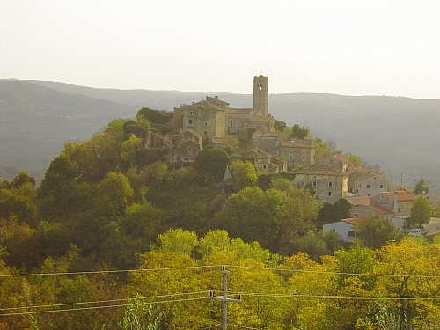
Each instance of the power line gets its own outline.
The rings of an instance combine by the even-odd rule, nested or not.
[[[239,292],[235,292],[235,294],[239,294],[243,297],[247,296],[256,297],[282,298],[301,298],[324,299],[334,299],[357,300],[407,300],[411,301],[420,300],[440,300],[440,296],[430,297],[385,297],[381,296],[375,297],[350,296],[326,295],[320,295],[298,294],[292,294],[270,293],[253,293]]]
[[[38,312],[34,311],[22,312],[6,313],[0,314],[0,316],[7,316],[26,315],[40,313],[51,313],[51,314],[55,313],[72,312],[77,311],[94,310],[110,308],[124,307],[130,305],[130,303],[124,303],[122,304],[117,304],[97,306],[86,307],[82,307],[66,309],[53,310],[49,310]],[[207,296],[205,297],[199,297],[185,298],[168,300],[148,302],[145,302],[145,304],[150,305],[157,305],[162,304],[179,302],[188,301],[202,300],[211,299]],[[31,307],[33,306],[29,306],[29,308]]]
[[[170,267],[144,268],[134,269],[110,270],[90,271],[68,272],[38,273],[34,273],[26,275],[0,274],[0,277],[20,277],[18,278],[36,276],[61,276],[78,275],[101,274],[121,273],[128,272],[143,272],[156,271],[179,270],[217,268],[227,267],[231,268],[265,270],[305,273],[334,275],[357,276],[371,276],[394,277],[407,277],[430,278],[440,278],[440,275],[418,274],[383,274],[361,273],[340,272],[330,271],[322,271],[298,269],[266,267],[251,267],[235,265],[207,265],[203,266],[194,266],[174,268]]]
[[[58,303],[56,304],[48,304],[42,305],[24,306],[15,307],[5,308],[0,308],[0,311],[16,310],[23,309],[28,309],[26,308],[33,309],[40,308],[55,307],[62,306],[66,304]]]
[[[66,309],[60,310],[56,310],[42,311],[45,313],[58,313],[75,311],[90,310],[119,307],[128,306],[131,304],[129,303],[125,303],[123,304],[107,305],[99,306],[85,307]],[[153,305],[157,305],[162,304],[179,302],[188,301],[200,300],[211,299],[208,297],[194,297],[192,298],[186,298],[170,300],[147,302],[144,304]]]
[[[155,271],[178,270],[197,269],[216,268],[220,268],[224,265],[207,265],[205,266],[192,266],[176,268],[168,267],[146,268],[131,269],[111,270],[88,271],[70,272],[64,272],[42,273],[32,273],[27,275],[5,274],[0,274],[0,277],[16,277],[23,278],[21,277],[42,276],[40,277],[49,276],[58,276],[81,275],[101,274],[122,273],[132,272]]]
[[[133,297],[116,299],[104,300],[92,301],[84,302],[74,303],[74,305],[88,305],[101,303],[105,303],[121,301],[134,300],[140,300],[149,299],[152,297],[148,297],[140,296],[138,297]],[[153,297],[156,298],[167,298],[179,296],[192,295],[204,293],[209,293],[209,290],[200,290],[202,291],[188,292],[178,293],[165,295],[155,296]]]
[[[359,276],[371,276],[394,277],[408,277],[429,278],[440,278],[440,275],[418,274],[384,274],[362,273],[338,272],[329,271],[325,271],[305,270],[301,269],[279,268],[254,267],[240,266],[230,266],[235,268],[250,269],[257,269],[277,271],[295,272],[300,273],[309,273],[333,275]]]

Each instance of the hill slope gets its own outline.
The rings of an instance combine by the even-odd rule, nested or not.
[[[336,143],[338,149],[361,155],[367,162],[380,164],[383,170],[393,175],[395,183],[400,183],[400,176],[403,172],[404,183],[411,185],[416,178],[422,176],[440,188],[440,153],[440,132],[436,127],[440,119],[440,100],[419,100],[397,97],[375,96],[346,96],[330,94],[300,93],[270,94],[270,111],[277,119],[286,121],[290,124],[297,123],[310,127],[313,134]],[[148,106],[152,108],[169,110],[180,104],[198,100],[204,97],[206,93],[188,93],[172,91],[123,90],[94,88],[51,82],[2,80],[0,84],[0,164],[5,165],[14,165],[22,168],[41,169],[53,155],[60,150],[64,141],[75,139],[85,139],[105,125],[111,119],[123,117],[132,117],[139,107]],[[248,107],[252,105],[252,97],[248,94],[216,93],[219,97],[229,102],[236,107]]]

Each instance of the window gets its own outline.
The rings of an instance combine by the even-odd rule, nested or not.
[[[316,195],[316,191],[313,190],[312,193],[312,195]]]
[[[350,238],[355,238],[356,236],[356,231],[348,231],[347,236]]]
[[[380,188],[383,189],[384,188],[384,184],[380,184]]]
[[[267,164],[263,164],[263,169],[267,169]]]
[[[205,128],[206,127],[208,126],[208,122],[206,120],[204,123]]]
[[[194,120],[190,119],[188,121],[188,126],[192,127],[193,125],[193,121]]]
[[[332,192],[328,192],[328,196],[332,196]]]
[[[233,127],[233,120],[230,120],[229,123],[229,127]]]
[[[292,162],[294,159],[294,155],[293,154],[289,154],[289,158]]]
[[[328,182],[328,187],[333,187],[333,182]]]
[[[371,188],[371,184],[367,184],[366,188],[368,189]]]
[[[312,184],[313,187],[316,187],[317,186],[317,182],[315,180]]]
[[[195,116],[195,112],[194,111],[190,111],[189,114],[191,116]]]

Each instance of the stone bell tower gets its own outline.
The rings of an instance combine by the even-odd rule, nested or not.
[[[268,77],[260,75],[261,76],[253,76],[253,107],[254,115],[265,117],[269,116],[268,115]]]

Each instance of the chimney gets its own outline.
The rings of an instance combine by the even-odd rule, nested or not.
[[[396,191],[395,190],[394,195],[393,207],[393,211],[396,215],[398,212],[398,192]]]

